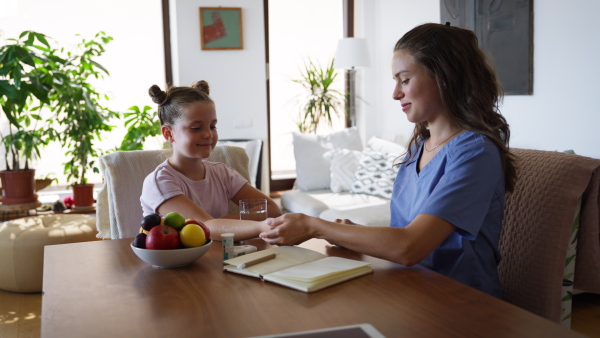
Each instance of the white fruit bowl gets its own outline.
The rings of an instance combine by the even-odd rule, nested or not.
[[[154,267],[161,268],[173,268],[185,266],[191,264],[205,254],[212,244],[212,240],[211,240],[202,246],[198,247],[167,250],[151,250],[134,247],[132,242],[130,246],[135,254],[146,263],[150,264]]]

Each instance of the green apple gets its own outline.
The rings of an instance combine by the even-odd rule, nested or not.
[[[176,212],[170,212],[164,216],[164,224],[172,227],[178,231],[179,231],[184,227],[185,223],[185,218],[180,214]]]

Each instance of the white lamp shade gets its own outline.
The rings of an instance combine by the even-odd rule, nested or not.
[[[335,57],[334,66],[336,68],[342,68],[365,67],[370,65],[366,38],[344,38],[339,40]]]

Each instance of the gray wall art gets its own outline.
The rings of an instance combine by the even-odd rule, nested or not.
[[[440,0],[441,12],[441,23],[450,22],[451,25],[469,29],[474,31],[478,38],[480,46],[491,54],[497,74],[506,95],[533,95],[533,0]]]

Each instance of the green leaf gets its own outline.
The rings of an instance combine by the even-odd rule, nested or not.
[[[50,46],[46,39],[45,35],[43,34],[38,33],[34,33],[37,39],[49,49],[50,49]]]
[[[14,97],[16,93],[16,89],[6,80],[0,80],[0,94],[5,96],[9,98],[14,98]]]

